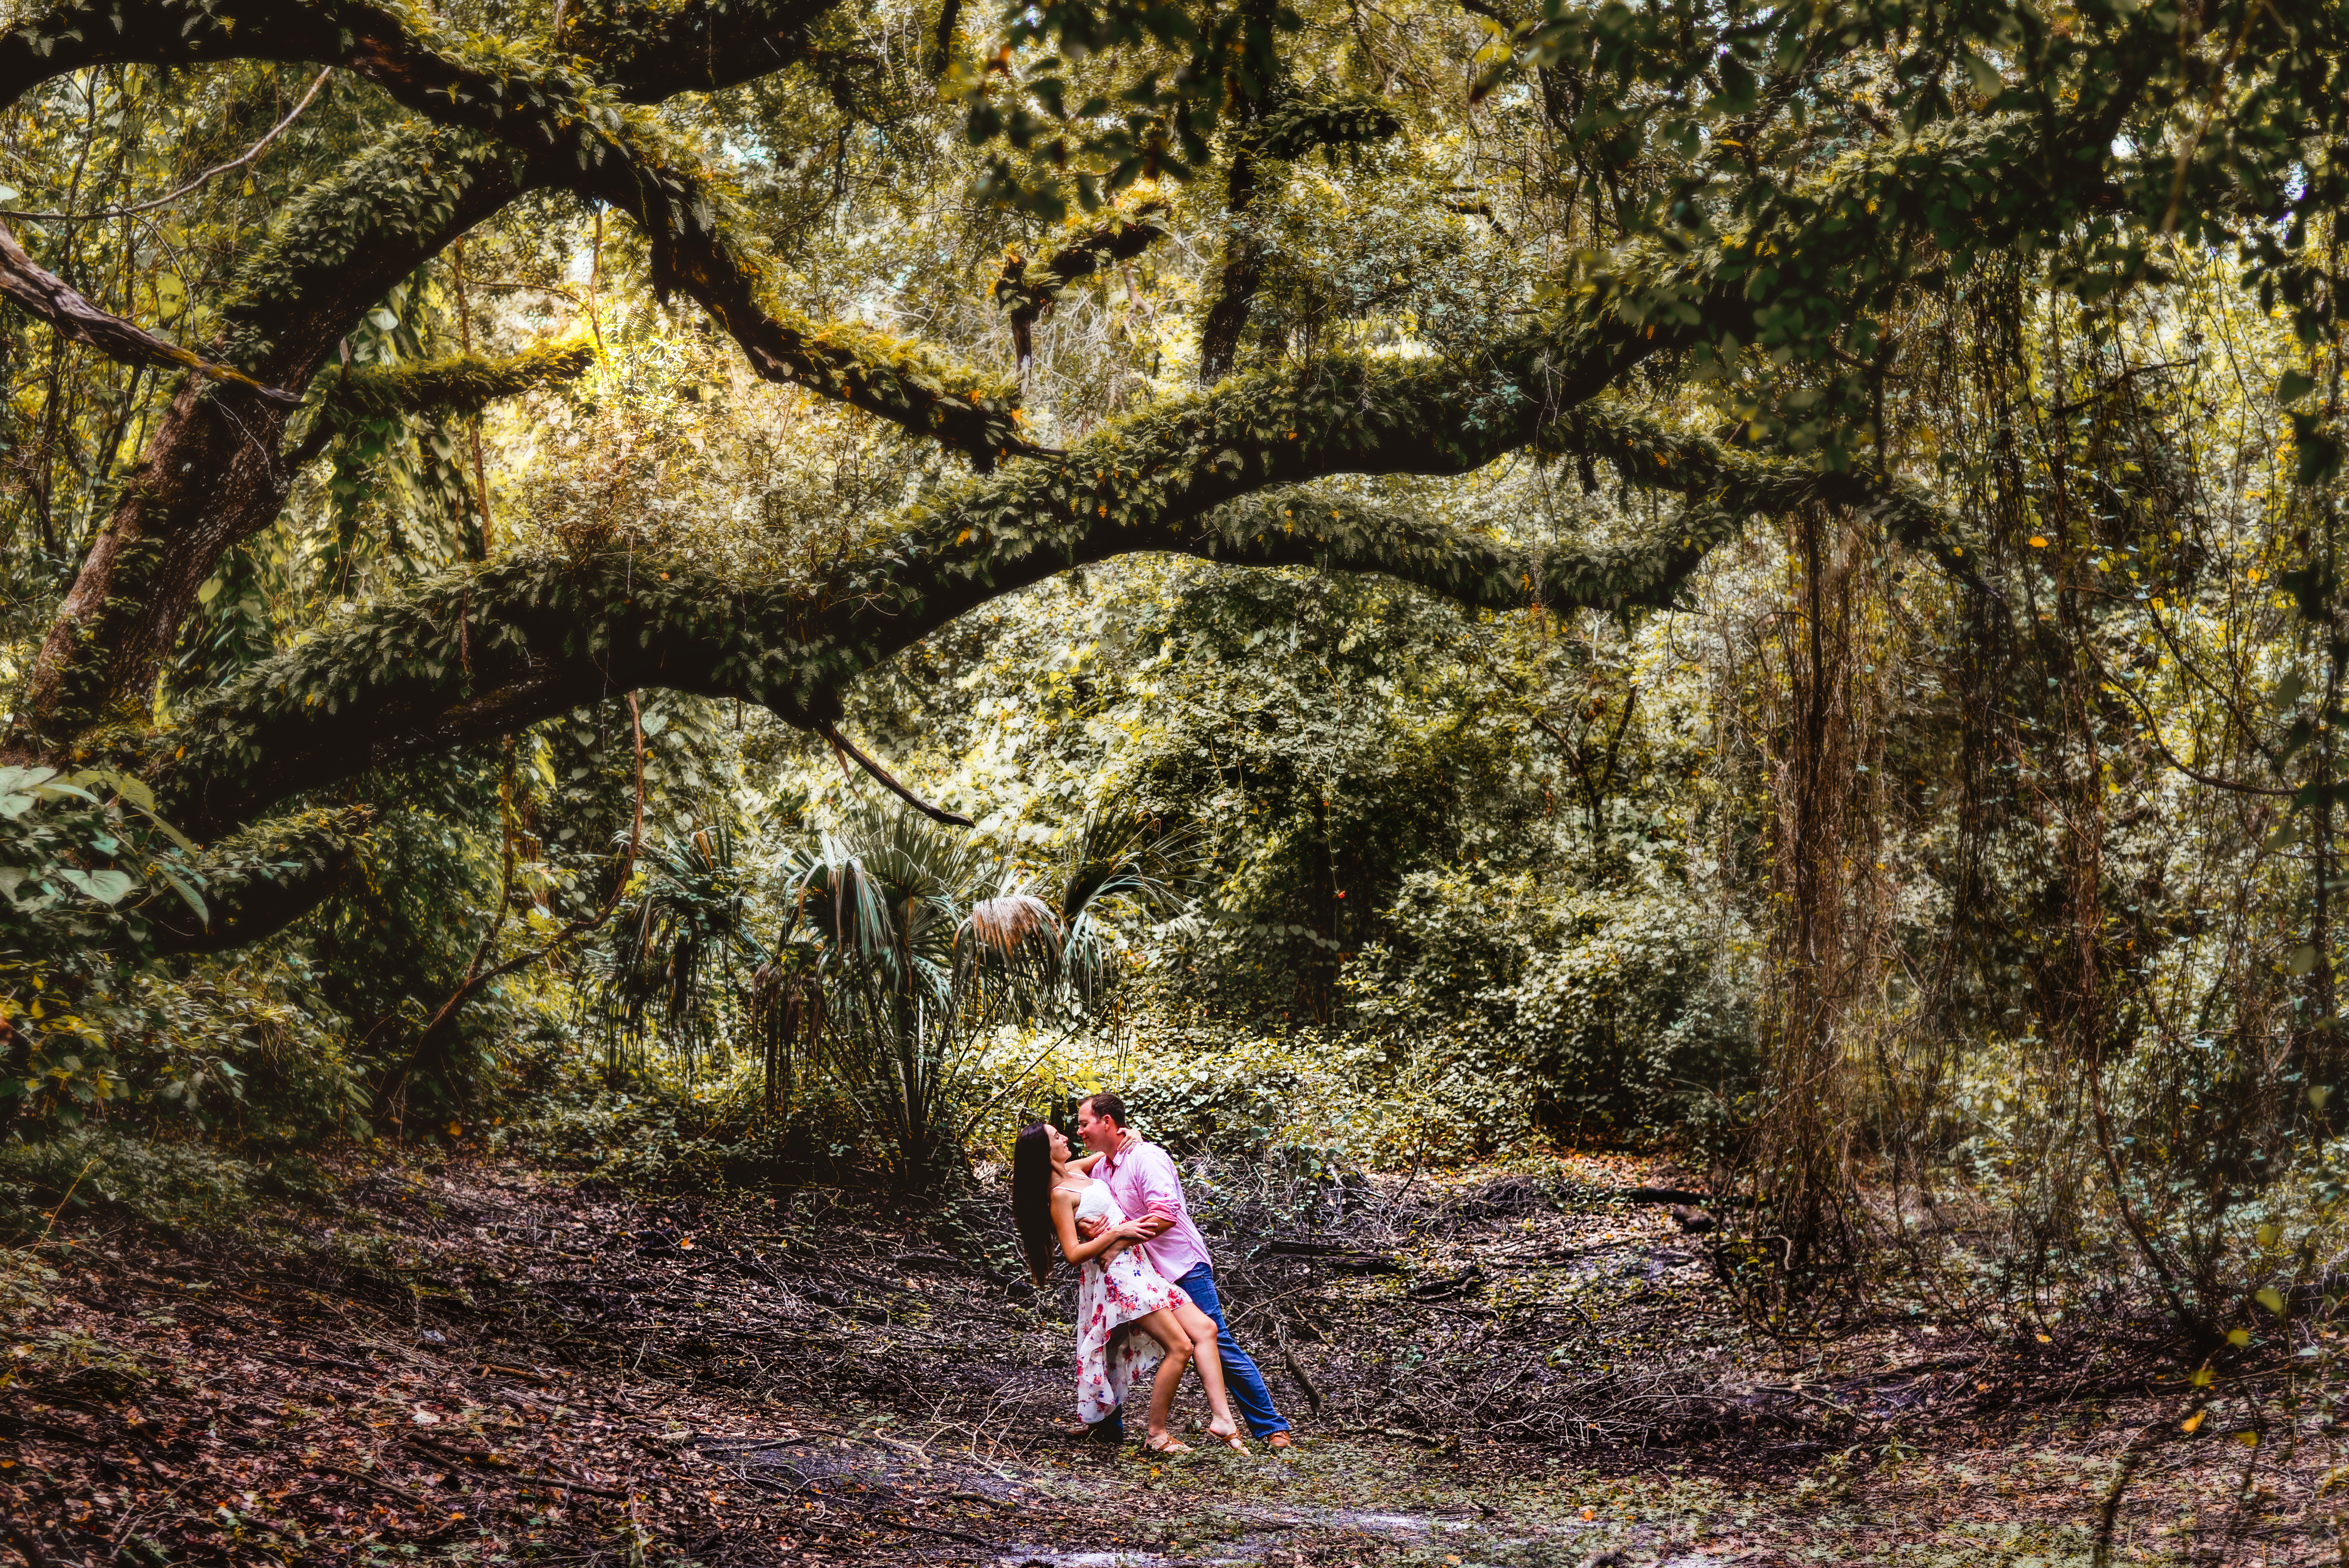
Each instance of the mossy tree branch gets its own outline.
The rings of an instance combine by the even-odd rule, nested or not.
[[[1409,361],[1335,361],[1309,376],[1257,375],[1102,431],[1055,464],[1021,465],[916,510],[879,548],[813,580],[730,583],[688,562],[515,560],[459,573],[340,624],[208,702],[141,761],[173,820],[214,833],[351,772],[492,738],[603,696],[657,686],[759,704],[810,731],[835,721],[845,686],[892,655],[987,601],[1071,567],[1135,552],[1174,552],[1237,563],[1388,573],[1484,608],[1661,605],[1703,555],[1756,510],[1822,499],[1930,517],[1930,504],[1896,483],[1742,457],[1609,407],[1563,423],[1544,394],[1609,374],[1603,337],[1576,367],[1543,336],[1521,342],[1514,377]],[[1658,538],[1618,548],[1530,552],[1486,537],[1296,488],[1335,474],[1464,472],[1531,440],[1547,424],[1562,449],[1578,442],[1638,483],[1681,489],[1697,502]]]
[[[356,422],[408,415],[438,416],[478,414],[492,403],[533,390],[574,380],[595,363],[595,344],[585,336],[573,336],[535,346],[510,356],[460,355],[406,366],[350,370],[321,385],[309,429],[287,458],[288,469],[300,469]]]
[[[55,275],[33,262],[4,223],[0,225],[0,293],[67,338],[86,344],[116,361],[132,365],[170,365],[215,380],[239,386],[266,399],[289,405],[297,400],[293,393],[265,386],[242,372],[211,361],[95,305]]]
[[[1276,103],[1251,129],[1245,139],[1249,150],[1259,156],[1278,160],[1294,160],[1318,150],[1334,160],[1344,151],[1387,139],[1402,133],[1402,124],[1386,105],[1367,97],[1314,97],[1293,95]]]
[[[414,28],[426,19],[409,6],[315,0],[66,0],[0,37],[0,106],[11,104],[42,81],[92,67],[133,64],[181,67],[242,59],[326,64],[341,61],[358,37],[381,37]],[[803,56],[810,29],[838,0],[691,0],[680,5],[652,6],[618,0],[589,0],[570,11],[561,40],[540,39],[534,46],[572,59],[628,103],[654,103],[686,91],[712,91],[781,69]]]
[[[303,811],[274,819],[214,844],[194,867],[208,913],[203,921],[174,894],[158,898],[141,910],[146,953],[156,956],[227,951],[248,945],[284,928],[326,898],[360,850],[373,814],[368,807]]]
[[[1071,285],[1095,273],[1104,264],[1137,257],[1168,232],[1160,220],[1170,211],[1168,202],[1150,200],[1102,224],[1079,232],[1030,259],[1016,250],[1007,253],[1005,269],[991,291],[996,303],[1005,310],[1012,332],[1017,360],[1023,367],[1032,357],[1033,325],[1055,306]]]

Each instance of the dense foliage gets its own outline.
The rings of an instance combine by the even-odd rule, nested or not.
[[[0,789],[0,1108],[16,1179],[58,1200],[84,1171],[126,1193],[152,1150],[204,1145],[260,1171],[340,1139],[505,1136],[748,1180],[821,1171],[933,1185],[1078,1088],[1116,1078],[1170,1138],[1418,1166],[1547,1137],[1678,1140],[1733,1203],[1724,1265],[1768,1314],[1884,1237],[1920,1252],[1966,1215],[2006,1306],[2088,1278],[2145,1291],[2204,1341],[2258,1324],[2246,1303],[2320,1275],[2344,1188],[2340,951],[2343,50],[2338,8],[2230,1],[1330,6],[709,0],[679,5],[71,0],[13,10],[1,46],[0,670],[13,692]]]

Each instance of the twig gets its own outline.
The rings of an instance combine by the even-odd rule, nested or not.
[[[842,736],[835,726],[826,723],[818,727],[817,733],[835,748],[836,753],[853,759],[881,784],[929,818],[943,824],[968,828],[976,826],[973,820],[935,806],[911,790]]]
[[[1277,1339],[1285,1366],[1305,1393],[1316,1419],[1322,1418],[1326,1408],[1324,1398],[1306,1369],[1288,1339],[1285,1325],[1276,1318],[1275,1323]]]
[[[2160,733],[2158,720],[2136,692],[2116,679],[2091,650],[2089,657],[2106,684],[2120,694],[2143,715],[2147,727],[2145,734],[2169,767],[2198,782],[2215,789],[2236,793],[2276,797],[2291,797],[2299,793],[2296,789],[2256,785],[2246,781],[2229,779],[2198,770],[2176,757]]]
[[[429,1500],[375,1474],[352,1470],[322,1460],[313,1460],[307,1461],[310,1468],[338,1475],[373,1487],[420,1509],[437,1509],[440,1505],[437,1501]]]
[[[900,1530],[922,1532],[961,1541],[993,1549],[999,1549],[1001,1543],[968,1532],[941,1527],[929,1526],[902,1522],[895,1522],[874,1521],[877,1527],[884,1530]]]
[[[61,1197],[59,1202],[49,1212],[40,1240],[40,1243],[46,1243],[53,1233],[55,1224],[62,1211],[97,1161],[94,1157],[88,1161]]]
[[[1790,1396],[1838,1414],[1863,1426],[1878,1428],[1881,1422],[1850,1408],[1810,1393],[1798,1386],[1761,1386],[1754,1387],[1752,1392]]]
[[[409,1434],[409,1440],[428,1448],[446,1457],[464,1460],[502,1470],[520,1472],[519,1462],[484,1450],[471,1450],[421,1434]]]
[[[585,1494],[614,1500],[628,1501],[635,1495],[631,1491],[606,1487],[546,1475],[518,1474],[517,1479],[527,1484]]]
[[[261,139],[238,158],[203,171],[187,183],[156,199],[131,206],[104,209],[84,213],[67,213],[0,210],[0,218],[52,222],[85,222],[139,214],[157,209],[190,193],[219,175],[249,164],[301,115],[333,72],[332,67],[321,71],[295,107]]]
[[[1443,1448],[1451,1439],[1386,1426],[1365,1426],[1361,1427],[1331,1429],[1327,1436],[1379,1436],[1408,1441],[1433,1449]]]

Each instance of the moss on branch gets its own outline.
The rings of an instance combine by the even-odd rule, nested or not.
[[[1788,512],[1809,503],[1846,506],[1870,516],[1903,544],[1928,553],[1954,576],[1977,583],[1976,559],[1968,556],[1957,520],[1915,481],[1862,468],[1838,469],[1754,453],[1666,425],[1608,397],[1585,403],[1542,428],[1533,445],[1540,455],[1583,457],[1608,462],[1626,482],[1640,488],[1676,492],[1713,512],[1743,521],[1754,514]]]
[[[589,338],[575,336],[535,346],[508,357],[460,355],[395,367],[354,370],[322,384],[310,428],[288,459],[289,466],[299,469],[355,423],[407,415],[439,416],[479,413],[492,402],[575,379],[595,363],[595,347]]]
[[[347,64],[357,40],[401,32],[430,33],[438,28],[428,14],[405,5],[329,0],[64,0],[0,36],[0,105],[11,104],[39,82],[95,66],[137,64],[172,67],[239,59]],[[570,59],[626,102],[653,103],[686,91],[712,91],[783,68],[803,56],[808,30],[837,0],[693,0],[678,5],[587,0],[572,8],[562,39],[523,38],[520,48]]]
[[[467,131],[413,120],[392,129],[289,203],[261,244],[243,257],[222,302],[222,356],[248,365],[279,367],[292,385],[304,385],[357,317],[424,262],[525,191],[530,172],[527,159],[511,148]]]
[[[112,313],[102,311],[58,278],[33,262],[4,223],[0,225],[0,294],[67,338],[87,344],[119,362],[132,365],[171,365],[217,380],[239,385],[272,401],[289,406],[296,400],[293,394],[263,384],[235,369],[215,364]]]
[[[560,46],[582,58],[593,72],[630,102],[653,103],[684,91],[713,91],[765,75],[803,57],[812,25],[837,4],[837,0],[688,0],[684,4],[646,4],[639,0],[584,0],[570,10]]]
[[[460,355],[397,367],[361,369],[332,383],[326,389],[321,415],[341,420],[386,418],[399,414],[476,413],[493,402],[531,390],[575,379],[595,363],[595,345],[585,336],[574,336],[536,346],[507,357]]]
[[[1389,108],[1373,98],[1359,97],[1317,97],[1293,96],[1278,103],[1251,128],[1247,139],[1248,147],[1261,157],[1291,161],[1319,149],[1334,161],[1342,151],[1392,138],[1402,132],[1402,123]]]
[[[284,928],[325,898],[361,848],[373,811],[364,807],[305,811],[274,819],[211,846],[193,868],[209,917],[199,922],[191,909],[175,896],[160,897],[141,911],[147,952],[158,955],[225,951],[247,945]]]
[[[1023,365],[1032,358],[1032,325],[1050,311],[1071,284],[1093,274],[1104,264],[1137,257],[1168,232],[1160,221],[1170,211],[1168,202],[1153,199],[1102,224],[1076,230],[1030,260],[1015,248],[1007,253],[1005,269],[991,291],[994,299],[1006,312],[1013,335],[1017,359]]]
[[[1074,566],[1137,552],[1174,552],[1238,563],[1383,572],[1485,607],[1662,605],[1702,557],[1755,511],[1826,499],[1883,504],[1899,487],[1731,453],[1611,407],[1588,411],[1571,428],[1557,418],[1557,397],[1611,373],[1611,338],[1584,326],[1578,359],[1545,332],[1503,346],[1494,364],[1468,369],[1414,360],[1333,360],[1304,375],[1258,374],[1106,428],[1065,456],[970,480],[916,510],[874,550],[812,578],[747,583],[719,579],[692,561],[516,559],[452,574],[337,624],[206,702],[143,763],[172,819],[209,832],[254,818],[277,800],[365,769],[496,736],[610,695],[653,685],[754,703],[811,730],[837,717],[844,687],[896,652],[992,598]],[[1464,473],[1528,442],[1547,424],[1620,466],[1631,480],[1684,489],[1693,502],[1658,536],[1616,547],[1530,554],[1500,541],[1360,504],[1315,499],[1309,482],[1341,473]]]

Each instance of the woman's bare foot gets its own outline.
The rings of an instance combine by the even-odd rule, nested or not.
[[[1248,1451],[1247,1441],[1237,1423],[1226,1420],[1218,1420],[1210,1423],[1206,1429],[1207,1433],[1236,1452],[1245,1453]]]
[[[1143,1447],[1152,1452],[1168,1455],[1193,1452],[1191,1446],[1174,1437],[1171,1431],[1163,1429],[1149,1434],[1145,1437]]]

